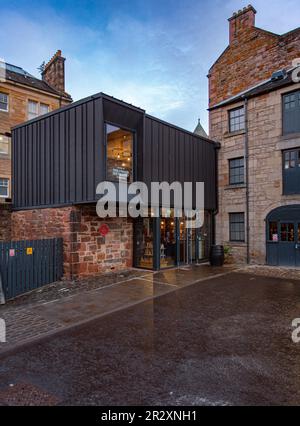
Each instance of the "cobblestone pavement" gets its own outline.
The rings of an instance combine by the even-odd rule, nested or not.
[[[287,268],[281,267],[276,267],[261,265],[251,265],[247,266],[241,266],[239,271],[243,272],[253,274],[260,276],[279,278],[285,279],[300,280],[300,268],[298,269]]]
[[[201,282],[186,287],[183,281],[191,283],[201,273],[192,267],[185,271],[172,271],[157,274],[160,282],[155,291],[165,291],[164,282],[180,284],[172,291],[128,307],[50,337],[0,355],[0,405],[95,405],[99,406],[130,405],[178,406],[185,405],[300,405],[300,378],[299,374],[300,346],[292,341],[292,321],[300,315],[300,290],[299,281],[274,278],[236,272],[204,278]],[[143,286],[147,281],[135,281],[134,287]],[[208,269],[199,269],[204,276]]]
[[[175,269],[156,273],[132,269],[121,273],[102,274],[101,276],[73,281],[64,281],[51,284],[15,299],[0,307],[0,317],[6,321],[6,343],[0,343],[0,353],[33,340],[48,336],[54,333],[112,312],[175,290],[181,287],[231,271],[233,268],[212,268],[206,265]]]

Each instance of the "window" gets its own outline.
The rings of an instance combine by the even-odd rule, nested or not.
[[[269,228],[268,241],[277,242],[278,242],[278,223],[276,222],[269,222]]]
[[[300,149],[295,150],[291,150],[283,152],[283,192],[285,195],[292,194],[300,194]]]
[[[244,242],[245,240],[245,228],[244,217],[244,213],[230,213],[229,216],[230,236],[230,241],[235,242]]]
[[[113,126],[109,124],[106,124],[107,146],[107,179],[111,181],[117,181],[120,179],[126,182],[132,182],[133,166],[133,133],[129,131]]]
[[[283,135],[295,133],[300,133],[300,91],[297,91],[283,96]]]
[[[39,114],[38,102],[29,100],[28,103],[28,119],[32,119],[38,116]]]
[[[280,228],[281,226],[281,242],[294,242],[295,235],[294,232],[294,224],[292,223],[281,223]]]
[[[229,183],[230,185],[234,185],[243,184],[244,182],[244,158],[243,157],[229,160]]]
[[[40,115],[41,115],[45,114],[49,112],[49,105],[41,103],[40,106]]]
[[[0,93],[0,111],[3,111],[8,112],[8,95],[1,92]]]
[[[0,196],[1,198],[5,198],[9,197],[9,179],[5,178],[0,178]]]
[[[0,133],[0,155],[9,155],[10,153],[10,138],[4,135],[1,135]]]
[[[240,107],[229,111],[229,131],[232,132],[241,131],[245,129],[245,114],[244,107]]]

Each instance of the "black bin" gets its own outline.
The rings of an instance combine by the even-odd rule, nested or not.
[[[211,266],[223,266],[224,264],[224,247],[220,245],[215,245],[211,247],[210,254],[210,262]]]

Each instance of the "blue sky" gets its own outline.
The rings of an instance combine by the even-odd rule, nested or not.
[[[37,67],[44,61],[48,60],[57,49],[61,49],[66,59],[66,89],[76,100],[101,91],[141,107],[151,114],[193,131],[199,116],[207,130],[207,72],[211,65],[228,44],[228,19],[233,12],[247,5],[250,1],[230,0],[84,0],[8,1],[0,0],[0,16],[5,17],[2,23],[2,41],[0,49],[0,56],[8,62],[21,66],[34,75],[38,75]],[[274,32],[283,33],[300,26],[300,0],[255,0],[251,3],[257,10],[256,25]]]

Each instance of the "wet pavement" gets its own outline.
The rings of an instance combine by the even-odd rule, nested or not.
[[[0,343],[0,353],[23,344],[91,320],[107,314],[159,296],[202,280],[212,278],[222,274],[230,272],[233,268],[213,268],[208,265],[197,266],[160,271],[156,273],[138,270],[132,270],[121,273],[108,274],[80,280],[75,282],[67,281],[55,283],[18,298],[0,307],[0,317],[6,321],[6,327],[7,343]]]
[[[194,271],[190,269],[183,278],[190,282],[189,286],[177,287],[171,292],[161,294],[159,285],[177,285],[171,278],[172,273],[159,275],[158,296],[112,313],[85,324],[12,352],[8,355],[0,355],[0,405],[30,404],[41,405],[265,405],[292,405],[300,403],[300,345],[291,341],[292,319],[300,317],[300,281],[266,277],[234,272],[193,284]],[[147,276],[144,281],[151,283],[151,277]]]

